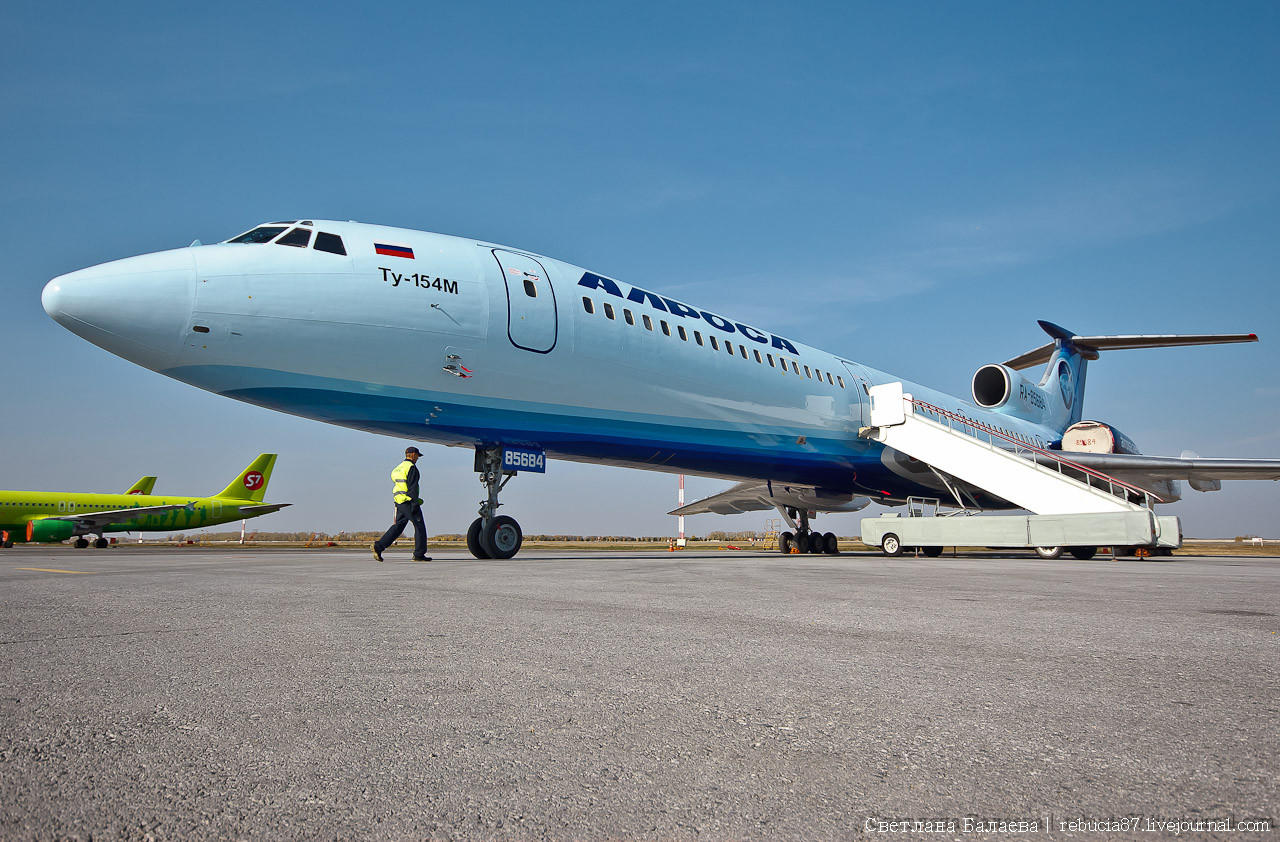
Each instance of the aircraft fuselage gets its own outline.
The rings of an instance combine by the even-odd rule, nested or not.
[[[236,242],[174,250],[120,260],[61,276],[48,283],[43,299],[46,310],[68,329],[124,358],[202,389],[299,416],[407,439],[456,446],[522,445],[540,448],[553,458],[736,479],[762,479],[884,499],[938,491],[928,471],[857,435],[867,418],[867,386],[900,379],[711,310],[537,254],[464,238],[356,223],[315,221],[307,225],[280,224],[300,245]],[[1055,437],[1051,428],[993,412],[910,382],[914,396],[999,426],[1044,446]]]

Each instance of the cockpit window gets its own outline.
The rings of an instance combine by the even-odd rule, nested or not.
[[[314,249],[322,251],[345,256],[347,253],[344,246],[343,240],[340,236],[323,232],[317,232],[314,245]]]
[[[280,245],[306,248],[309,244],[311,235],[311,231],[303,228],[294,228],[275,242]]]
[[[258,244],[268,242],[284,231],[284,227],[266,226],[261,226],[226,242],[231,243],[241,243]]]

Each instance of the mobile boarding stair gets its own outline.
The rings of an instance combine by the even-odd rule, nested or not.
[[[861,428],[858,435],[883,443],[930,466],[956,498],[961,516],[920,517],[923,507],[908,505],[908,518],[893,514],[862,520],[862,541],[895,556],[910,547],[919,547],[929,555],[939,555],[943,546],[1034,547],[1044,557],[1055,557],[1066,547],[1078,558],[1090,558],[1099,546],[1160,548],[1165,550],[1181,546],[1181,526],[1177,517],[1157,517],[1151,506],[1160,500],[1149,492],[1071,461],[1060,453],[1030,445],[977,421],[913,398],[898,382],[871,386],[870,427]],[[955,478],[1033,513],[1021,516],[1009,515],[971,517]]]

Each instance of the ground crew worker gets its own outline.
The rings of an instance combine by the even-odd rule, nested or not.
[[[432,561],[426,554],[427,537],[425,524],[421,511],[422,501],[419,496],[419,472],[415,464],[422,454],[417,447],[411,446],[405,449],[405,460],[395,467],[391,473],[394,486],[395,519],[392,525],[381,538],[372,545],[372,552],[377,561],[383,562],[382,552],[402,534],[408,523],[412,522],[415,530],[413,561]]]

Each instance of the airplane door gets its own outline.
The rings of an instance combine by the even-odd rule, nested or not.
[[[872,385],[867,372],[857,364],[842,360],[842,364],[848,373],[851,381],[849,385],[855,394],[850,400],[850,412],[855,422],[860,425],[865,425],[869,419],[869,386]]]
[[[558,322],[555,295],[546,270],[540,262],[528,256],[494,248],[493,252],[503,277],[509,306],[508,333],[510,340],[516,347],[539,353],[547,353],[556,345]]]

